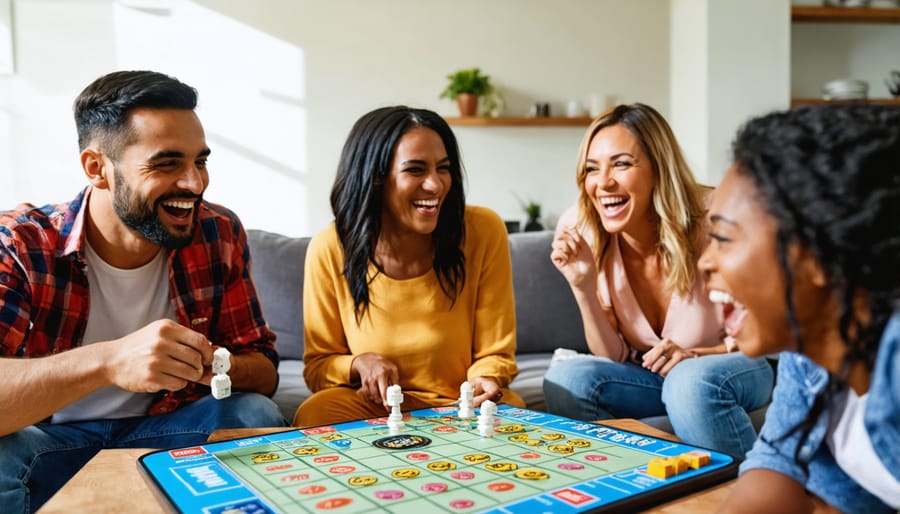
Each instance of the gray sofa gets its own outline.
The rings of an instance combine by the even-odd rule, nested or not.
[[[546,410],[542,389],[542,379],[556,348],[564,347],[587,353],[580,314],[568,284],[549,259],[553,231],[511,233],[509,239],[513,273],[517,323],[517,361],[520,373],[510,386],[525,400],[529,409]],[[277,335],[277,347],[281,360],[279,367],[280,384],[274,398],[288,421],[292,419],[294,412],[301,402],[311,394],[302,378],[303,329],[302,287],[303,283],[303,265],[309,238],[294,238],[259,230],[249,230],[248,235],[253,263],[252,273],[263,307],[265,317],[270,327]],[[671,426],[665,416],[641,420],[671,433]],[[761,425],[765,408],[752,413],[757,429]]]

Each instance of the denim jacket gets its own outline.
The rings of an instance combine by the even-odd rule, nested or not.
[[[759,437],[740,468],[741,474],[751,469],[764,468],[784,474],[803,484],[806,489],[842,511],[856,513],[896,512],[849,477],[836,463],[826,442],[830,416],[829,407],[819,417],[799,452],[800,458],[809,462],[808,475],[794,458],[796,446],[800,443],[801,430],[784,437],[792,428],[805,419],[812,406],[815,395],[824,389],[828,382],[828,372],[800,353],[786,352],[781,355],[773,398]],[[864,418],[864,424],[874,449],[884,465],[896,479],[900,479],[900,313],[895,313],[883,332],[869,390]]]

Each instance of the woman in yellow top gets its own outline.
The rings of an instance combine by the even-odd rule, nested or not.
[[[294,426],[311,426],[387,415],[387,387],[398,383],[404,392],[403,410],[451,404],[459,398],[460,385],[466,380],[474,386],[474,406],[488,399],[523,406],[522,399],[506,388],[518,372],[515,360],[515,317],[510,256],[505,226],[497,214],[489,209],[465,205],[460,157],[456,140],[448,124],[435,112],[401,106],[376,109],[357,120],[343,149],[330,199],[336,221],[312,239],[306,256],[304,290],[304,379],[314,394],[300,406],[293,420]]]

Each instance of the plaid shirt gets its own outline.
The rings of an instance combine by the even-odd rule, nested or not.
[[[88,317],[89,293],[83,253],[87,199],[91,188],[86,188],[70,203],[37,208],[27,203],[12,211],[0,212],[0,357],[35,357],[62,352],[81,345]],[[233,353],[262,352],[277,366],[278,358],[274,345],[275,335],[265,323],[250,272],[250,255],[244,230],[235,214],[221,206],[202,201],[194,240],[184,248],[168,251],[169,295],[175,311],[177,322],[205,335],[209,340],[227,348]],[[186,388],[176,391],[160,391],[147,414],[158,414],[172,411],[209,393],[209,387],[191,382]]]

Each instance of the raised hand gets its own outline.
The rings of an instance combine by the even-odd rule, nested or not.
[[[590,246],[580,233],[573,227],[566,227],[557,233],[552,243],[551,260],[572,287],[581,288],[595,284],[598,273],[596,264]]]
[[[390,409],[387,400],[387,387],[399,383],[399,373],[396,364],[377,353],[370,352],[361,354],[354,358],[351,365],[351,377],[358,377],[361,385],[358,393],[371,402],[382,404],[386,410]]]
[[[126,390],[137,392],[156,392],[162,390],[178,390],[183,388],[190,382],[203,382],[208,384],[211,375],[207,367],[212,363],[214,349],[205,336],[171,320],[163,319],[154,322],[124,337],[104,343],[106,370],[110,382]]]

